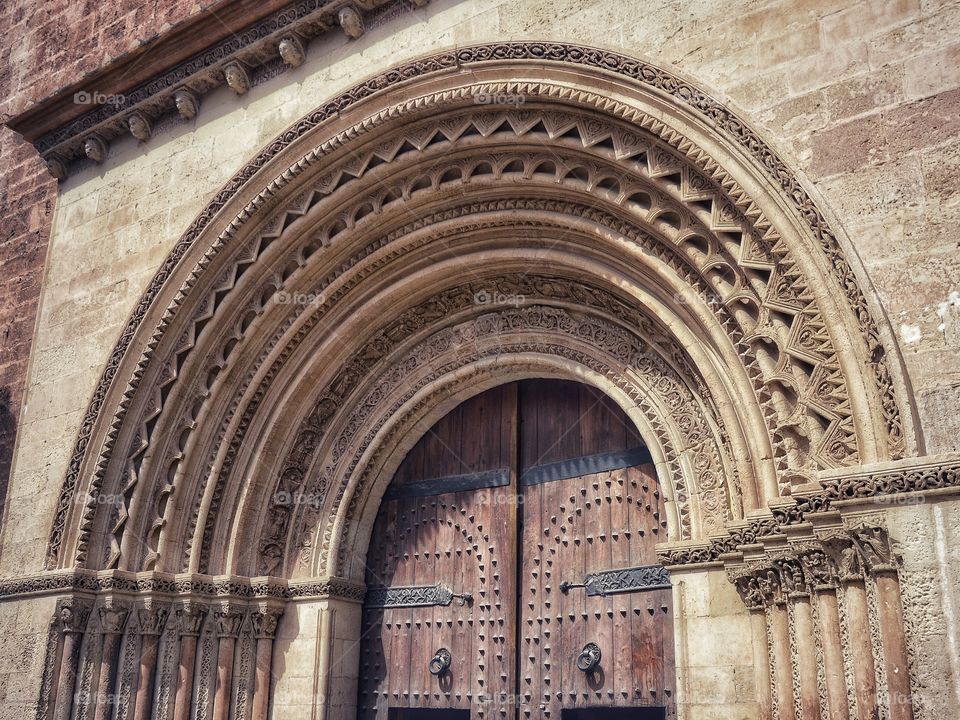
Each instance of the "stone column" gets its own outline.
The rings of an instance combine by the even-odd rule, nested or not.
[[[218,638],[217,681],[214,697],[212,720],[229,720],[232,695],[234,656],[235,647],[245,616],[243,609],[233,605],[225,604],[215,613],[216,627]]]
[[[774,675],[772,679],[779,719],[783,720],[792,720],[795,716],[795,706],[793,692],[791,648],[786,594],[780,576],[775,567],[764,563],[754,569],[758,592],[767,611],[767,615],[770,649],[773,659]]]
[[[826,683],[828,716],[833,720],[849,720],[849,708],[847,694],[845,668],[842,645],[842,636],[836,590],[838,582],[836,568],[820,544],[811,544],[801,555],[806,580],[812,591],[812,602],[816,603],[823,654],[824,675]]]
[[[267,720],[271,685],[271,677],[273,644],[279,620],[283,612],[282,608],[270,607],[260,607],[251,614],[254,638],[256,639],[256,662],[252,711],[252,720]]]
[[[120,647],[124,629],[129,613],[129,607],[108,600],[99,610],[102,639],[102,652],[95,697],[94,720],[106,720],[111,717],[114,705],[113,699]]]
[[[137,614],[141,639],[141,649],[134,717],[135,720],[150,720],[152,716],[154,689],[159,641],[163,630],[168,613],[167,608],[161,606],[149,599],[142,608],[138,609]]]
[[[735,586],[750,614],[752,641],[754,652],[754,673],[758,707],[760,720],[768,720],[773,718],[773,704],[772,697],[773,679],[770,672],[770,656],[768,642],[767,608],[764,596],[760,589],[758,580],[754,571],[748,567],[737,567],[728,570],[728,576]]]
[[[859,527],[851,530],[852,539],[876,585],[878,604],[880,634],[883,647],[884,671],[887,687],[891,720],[913,720],[912,697],[900,590],[895,557],[885,529],[878,527]]]
[[[793,691],[791,650],[788,613],[785,598],[774,602],[770,607],[768,617],[775,671],[775,687],[778,711],[778,717],[782,720],[792,720],[795,716],[795,705]]]
[[[820,710],[818,679],[818,662],[816,652],[816,630],[813,623],[809,588],[797,551],[792,549],[779,555],[774,564],[779,571],[781,584],[793,616],[795,642],[791,644],[792,651],[791,658],[795,655],[798,671],[799,681],[800,719],[805,720],[819,720]]]
[[[843,589],[853,670],[859,720],[877,720],[878,711],[876,679],[868,608],[861,555],[846,532],[824,538],[824,546],[835,562],[839,581]]]
[[[57,680],[53,720],[70,720],[72,714],[74,690],[76,682],[77,666],[82,635],[92,608],[92,603],[86,599],[68,598],[59,602],[57,609],[57,620],[62,636],[62,651]]]
[[[197,645],[199,634],[208,610],[206,606],[188,600],[176,610],[180,648],[177,680],[175,693],[174,720],[190,720]]]

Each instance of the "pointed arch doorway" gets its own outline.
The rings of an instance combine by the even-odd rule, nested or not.
[[[567,381],[539,379],[504,384],[468,399],[435,424],[411,450],[395,473],[375,521],[367,562],[367,598],[364,608],[360,656],[359,717],[365,720],[462,720],[469,718],[542,718],[606,720],[674,717],[673,618],[669,578],[656,559],[655,544],[666,539],[664,501],[649,454],[633,424],[613,401],[588,385]]]

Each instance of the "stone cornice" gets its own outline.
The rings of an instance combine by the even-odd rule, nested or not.
[[[875,503],[877,512],[896,504],[894,499],[911,494],[921,497],[960,493],[960,455],[947,454],[906,459],[821,473],[821,489],[795,496],[790,503],[785,501],[770,509],[773,515],[752,520],[730,528],[726,536],[712,539],[709,543],[665,545],[658,550],[660,561],[667,566],[716,565],[729,555],[789,533],[790,528],[809,522],[843,507],[868,502]]]
[[[82,569],[73,569],[64,571],[53,571],[16,578],[0,579],[0,601],[30,596],[59,595],[69,593],[137,597],[141,596],[162,597],[181,600],[187,598],[208,602],[213,601],[289,600],[334,598],[362,603],[366,590],[364,585],[341,578],[318,578],[290,581],[275,577],[212,576],[195,574],[170,574],[155,572],[132,573],[121,571],[107,571],[95,572]]]
[[[48,167],[57,180],[66,178],[70,163],[86,159],[101,163],[108,153],[110,141],[129,133],[141,141],[149,139],[155,121],[178,112],[185,120],[195,117],[203,96],[224,83],[239,94],[287,67],[295,67],[302,63],[308,41],[338,28],[355,40],[369,26],[383,23],[395,15],[425,5],[429,0],[298,0],[250,22],[262,14],[262,3],[239,2],[216,8],[178,26],[139,53],[132,53],[13,118],[8,125],[32,143],[48,163]],[[93,109],[78,115],[78,109],[89,100]],[[138,66],[150,68],[151,74],[136,71]],[[210,38],[202,45],[192,39],[197,37]]]

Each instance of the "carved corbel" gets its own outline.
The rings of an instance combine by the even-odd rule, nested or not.
[[[186,88],[179,88],[174,93],[174,100],[176,108],[181,117],[186,120],[193,119],[198,114],[199,108],[199,101],[197,95],[192,91]]]
[[[103,162],[107,155],[107,145],[105,141],[97,135],[90,135],[84,141],[84,153],[90,159],[99,164]]]
[[[293,68],[298,67],[304,62],[305,56],[305,48],[303,43],[299,37],[295,35],[286,35],[280,41],[278,47],[278,51],[284,63],[288,66]]]
[[[144,142],[148,141],[152,135],[152,127],[148,119],[141,112],[133,112],[127,119],[127,125],[132,135],[137,139]]]
[[[365,30],[363,19],[361,14],[353,5],[348,5],[341,8],[338,13],[338,21],[347,36],[352,39],[357,39],[362,36]]]
[[[248,91],[250,87],[250,80],[249,75],[245,67],[237,61],[232,61],[225,66],[223,70],[226,83],[237,95],[242,95]]]
[[[46,158],[46,163],[48,171],[57,181],[62,182],[68,177],[68,171],[67,164],[58,155],[51,155]]]

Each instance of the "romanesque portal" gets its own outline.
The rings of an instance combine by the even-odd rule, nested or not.
[[[958,481],[953,464],[923,457],[912,398],[890,333],[826,217],[793,173],[747,124],[696,86],[656,66],[618,54],[570,44],[520,42],[463,47],[398,65],[328,100],[251,158],[175,243],[128,320],[82,420],[51,527],[46,569],[7,590],[47,598],[49,623],[39,713],[44,718],[365,718],[551,718],[555,720],[695,717],[711,704],[762,718],[913,718],[918,678],[904,618],[899,560],[875,496],[945,491]],[[737,685],[738,702],[710,700],[714,667],[718,686]],[[246,93],[236,69],[225,82]]]

